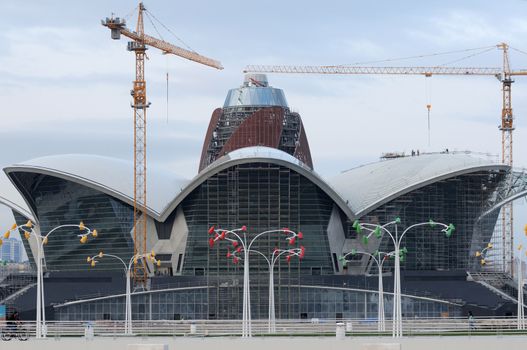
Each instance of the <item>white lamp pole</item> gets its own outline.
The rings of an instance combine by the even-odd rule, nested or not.
[[[398,234],[398,226],[401,222],[400,218],[396,218],[396,219],[383,225],[364,223],[356,221],[352,224],[357,233],[361,233],[364,228],[370,233],[365,237],[369,238],[372,234],[376,234],[378,237],[382,236],[381,230],[382,231],[388,234],[391,239],[395,249],[394,252],[395,261],[394,268],[394,297],[393,314],[392,337],[402,337],[403,333],[402,326],[402,311],[401,292],[400,269],[400,263],[401,253],[406,255],[406,249],[401,250],[400,245],[407,232],[417,227],[421,226],[430,225],[432,228],[438,225],[444,228],[441,231],[448,237],[450,237],[455,229],[454,225],[450,224],[448,225],[431,220],[411,225],[403,231],[401,235]],[[386,228],[390,225],[394,225],[394,234]]]
[[[517,288],[518,292],[517,297],[517,330],[525,330],[526,328],[525,318],[524,311],[524,297],[523,288],[525,283],[523,276],[522,266],[521,253],[517,258]],[[522,250],[522,245],[517,248],[520,253]]]
[[[97,230],[92,230],[84,225],[82,221],[78,224],[70,224],[60,225],[52,229],[45,235],[38,234],[33,227],[33,223],[29,220],[26,224],[20,225],[14,224],[9,231],[4,234],[4,238],[9,238],[10,234],[16,230],[20,230],[24,232],[24,236],[28,241],[31,237],[35,237],[37,244],[36,260],[37,270],[36,312],[36,338],[46,338],[45,311],[45,303],[43,283],[43,269],[42,265],[44,253],[44,247],[48,242],[48,237],[56,231],[63,228],[74,227],[78,229],[84,233],[78,234],[81,244],[87,243],[89,234],[96,238],[98,234]]]
[[[212,227],[207,231],[210,235],[215,234],[214,237],[209,238],[209,245],[211,249],[217,241],[224,240],[230,241],[235,249],[234,253],[243,253],[244,272],[243,295],[242,330],[242,337],[252,337],[252,331],[250,293],[249,255],[250,257],[250,252],[257,252],[255,249],[251,249],[254,242],[263,235],[279,232],[292,235],[285,238],[292,245],[296,242],[297,238],[301,240],[303,236],[301,232],[297,233],[286,228],[265,231],[258,234],[250,240],[247,237],[247,230],[246,226],[232,230],[228,230]],[[234,256],[233,260],[236,264],[239,260],[239,256]],[[230,239],[229,235],[235,236]],[[269,265],[269,261],[266,257],[266,260]],[[242,231],[242,235],[238,234]]]
[[[302,245],[298,248],[282,249],[275,248],[270,256],[268,257],[263,253],[252,248],[248,253],[256,253],[262,256],[268,264],[269,272],[268,311],[268,333],[276,333],[275,303],[274,292],[274,266],[281,256],[286,254],[286,260],[289,264],[292,256],[296,256],[301,260],[305,254],[305,248]],[[237,255],[238,252],[236,250],[232,252],[228,251],[227,254],[227,258],[232,258],[234,263],[237,263],[240,259]]]
[[[339,259],[345,267],[350,261],[346,259],[348,256],[357,254],[364,255],[371,257],[376,264],[378,269],[378,331],[381,332],[385,331],[385,321],[384,302],[383,279],[383,274],[382,270],[384,262],[389,256],[394,256],[395,252],[386,253],[384,252],[377,252],[373,254],[363,251],[359,251],[353,250],[345,254],[339,258]]]
[[[108,257],[116,259],[122,263],[124,269],[126,280],[125,308],[125,328],[124,333],[127,335],[133,335],[132,320],[131,291],[131,267],[136,264],[137,264],[139,259],[147,258],[151,260],[152,262],[158,266],[160,266],[161,261],[155,259],[155,253],[153,250],[151,253],[143,254],[139,254],[132,256],[127,264],[123,259],[118,256],[111,254],[103,253],[102,251],[98,254],[87,258],[87,262],[93,267],[104,257]]]

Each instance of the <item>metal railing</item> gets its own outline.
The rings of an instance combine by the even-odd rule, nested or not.
[[[503,317],[505,318],[475,318],[472,322],[465,318],[443,318],[409,319],[403,320],[403,336],[487,335],[526,334],[525,330],[517,330],[517,318]],[[276,320],[276,333],[268,334],[268,320],[253,320],[252,325],[252,336],[335,336],[337,323],[342,323],[347,335],[356,336],[391,336],[391,320],[386,320],[386,332],[377,331],[377,319],[352,319],[342,320],[313,319],[309,320]],[[163,320],[141,321],[133,321],[134,336],[193,336],[197,337],[218,336],[241,336],[242,330],[242,320]],[[55,338],[84,336],[88,334],[110,337],[124,336],[124,321],[100,320],[96,321],[47,321],[46,326],[47,337]],[[35,330],[35,322],[21,322],[17,329],[10,328],[5,322],[0,324],[0,335],[7,332],[22,333],[34,338]]]

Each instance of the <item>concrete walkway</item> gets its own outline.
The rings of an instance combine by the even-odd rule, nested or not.
[[[376,349],[393,350],[397,349],[410,350],[448,350],[452,349],[473,350],[522,350],[527,349],[527,336],[460,336],[458,337],[410,337],[395,341],[391,338],[365,337],[350,337],[340,340],[333,337],[256,337],[249,339],[244,339],[237,337],[200,338],[182,337],[139,337],[129,338],[97,337],[92,340],[87,340],[83,338],[50,338],[39,340],[32,338],[24,342],[13,340],[6,342],[0,341],[0,349],[5,350],[103,350],[202,350],[321,350],[371,350]],[[159,344],[155,347],[150,347],[146,344]]]

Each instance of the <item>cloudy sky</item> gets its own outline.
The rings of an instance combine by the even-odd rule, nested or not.
[[[184,1],[152,0],[145,2],[147,9],[171,31],[156,25],[163,38],[221,61],[225,68],[222,72],[149,49],[146,70],[151,106],[149,113],[149,163],[191,177],[196,174],[204,134],[213,109],[222,106],[227,90],[241,85],[243,67],[248,64],[303,64],[322,65],[363,63],[367,65],[440,65],[501,67],[501,52],[492,46],[504,41],[511,45],[511,64],[513,69],[527,68],[527,0],[486,1],[304,1]],[[126,50],[126,40],[113,41],[100,20],[112,14],[127,16],[138,4],[134,1],[100,0],[82,1],[0,0],[0,104],[2,108],[0,134],[0,166],[40,156],[64,153],[92,153],[128,159],[132,159],[132,115],[129,92],[134,72],[134,56]],[[498,127],[501,113],[501,91],[499,81],[490,77],[303,76],[273,75],[269,77],[271,85],[284,89],[291,108],[301,113],[308,135],[316,170],[325,177],[357,165],[377,160],[381,153],[391,151],[471,150],[496,155],[500,153],[501,137]],[[519,77],[512,88],[516,128],[514,136],[515,162],[517,166],[527,166],[527,80]],[[519,238],[527,219],[525,199],[515,203],[516,230]],[[432,103],[431,124],[431,143],[428,147],[426,106]],[[12,220],[5,209],[0,211],[0,223],[6,227]],[[145,19],[146,32],[159,37],[156,29]],[[426,57],[373,63],[388,59],[414,56]],[[166,76],[168,72],[169,77],[167,105]],[[444,55],[431,54],[454,51]]]

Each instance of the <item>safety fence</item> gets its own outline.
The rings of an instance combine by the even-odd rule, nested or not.
[[[275,333],[270,334],[267,320],[253,320],[252,325],[252,336],[335,336],[338,327],[348,336],[391,336],[391,321],[386,321],[386,331],[378,332],[377,321],[360,319],[342,320],[313,319],[309,320],[277,320]],[[403,332],[405,336],[434,335],[489,335],[522,334],[527,332],[523,330],[517,330],[517,318],[477,318],[470,320],[463,318],[430,318],[428,319],[407,319],[403,321]],[[241,336],[242,322],[230,320],[156,320],[158,321],[133,321],[133,335],[138,336],[193,336],[197,337],[214,336]],[[124,336],[124,321],[99,320],[97,321],[47,321],[44,330],[47,337],[112,336]],[[2,338],[35,337],[35,322],[21,322],[17,325],[5,323],[0,323],[0,331]]]

